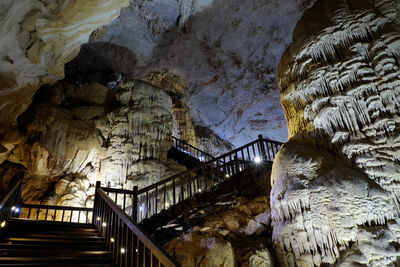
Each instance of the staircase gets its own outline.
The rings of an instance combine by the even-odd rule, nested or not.
[[[94,266],[105,267],[118,266],[113,264],[112,253],[106,248],[104,240],[100,233],[93,224],[68,223],[62,222],[34,221],[28,220],[13,219],[8,222],[7,230],[0,240],[0,266],[76,266],[89,267]]]
[[[130,190],[101,187],[98,181],[96,185],[95,199],[93,208],[55,206],[20,203],[21,177],[0,203],[0,266],[144,266],[181,266],[158,245],[157,241],[140,226],[140,222],[146,223],[166,215],[165,218],[182,219],[181,225],[185,226],[188,209],[184,207],[188,201],[195,201],[198,208],[203,209],[205,205],[229,193],[240,191],[247,173],[263,166],[270,166],[281,145],[280,142],[265,139],[260,135],[258,139],[221,156],[214,157],[174,137],[175,156],[182,159],[188,164],[193,164],[192,168],[144,188]],[[159,222],[157,227],[165,222]]]

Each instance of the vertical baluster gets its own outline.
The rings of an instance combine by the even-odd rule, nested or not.
[[[57,209],[54,209],[54,212],[53,221],[57,220],[56,219]]]
[[[65,209],[62,209],[62,220],[61,220],[63,223],[64,219]]]
[[[126,193],[123,193],[123,211],[126,212],[125,210],[126,208]]]
[[[134,222],[138,222],[137,209],[138,211],[138,186],[134,186],[133,190],[132,201],[132,215],[131,215]]]
[[[155,200],[154,204],[155,210],[155,214],[157,214],[157,206],[158,202],[157,204],[158,196],[158,186],[156,186],[155,191]]]
[[[149,193],[150,192],[146,191],[146,200],[145,204],[146,202],[145,211],[145,218],[148,218],[148,213],[149,205],[148,207],[149,199]]]
[[[166,208],[166,195],[167,193],[166,188],[166,184],[165,182],[163,188],[164,194],[163,192],[164,196],[163,194],[164,198],[164,202],[163,205],[165,210]]]
[[[176,190],[175,183],[175,179],[174,177],[172,181],[173,183],[173,205],[177,204],[176,203]]]

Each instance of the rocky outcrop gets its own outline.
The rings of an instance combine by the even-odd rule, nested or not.
[[[104,138],[110,142],[110,146],[107,151],[109,160],[107,160],[106,183],[110,182],[111,186],[126,184],[127,180],[131,180],[131,186],[125,185],[132,189],[132,182],[140,187],[146,186],[160,180],[164,174],[164,164],[167,159],[167,153],[172,145],[171,133],[172,129],[172,124],[171,111],[172,105],[171,98],[162,90],[143,82],[135,81],[131,82],[121,82],[118,87],[117,99],[122,105],[122,107],[108,114],[107,119],[106,127],[100,127]]]
[[[92,206],[95,182],[100,180],[105,185],[131,188],[135,185],[142,187],[160,180],[183,170],[184,168],[172,161],[167,161],[167,152],[172,145],[171,134],[172,126],[170,97],[162,90],[140,81],[121,81],[114,91],[97,83],[78,86],[59,81],[55,86],[46,86],[39,90],[32,105],[18,120],[20,133],[24,136],[13,149],[3,154],[6,160],[17,163],[26,168],[23,186],[23,198],[25,202],[39,202],[51,204],[74,206]]]
[[[128,0],[116,0],[106,1],[102,0],[84,1],[74,0],[65,2],[53,0],[48,1],[28,0],[23,1],[5,0],[0,3],[0,34],[1,38],[0,65],[0,88],[2,92],[0,96],[0,126],[1,141],[4,147],[10,150],[15,139],[16,133],[9,134],[10,130],[15,130],[17,117],[30,105],[33,95],[40,86],[46,83],[52,83],[64,77],[64,64],[76,56],[79,50],[79,46],[87,41],[92,31],[101,26],[109,23],[119,15],[120,9],[128,4]]]
[[[290,139],[281,149],[273,165],[271,201],[272,223],[274,227],[273,239],[282,266],[318,266],[326,264],[340,264],[351,266],[394,266],[400,263],[399,239],[400,235],[399,201],[400,163],[398,151],[400,147],[399,113],[400,109],[399,69],[400,41],[399,22],[400,10],[397,1],[333,1],[319,0],[310,10],[306,11],[297,25],[293,35],[293,43],[282,57],[279,69],[279,84],[282,104],[287,119]]]
[[[137,60],[132,75],[136,79],[145,80],[153,84],[151,77],[155,75],[166,83],[159,88],[172,87],[179,88],[184,83],[188,96],[181,102],[189,107],[191,120],[195,126],[207,127],[222,139],[231,143],[235,146],[240,146],[255,139],[259,133],[271,139],[282,141],[287,139],[286,125],[280,104],[276,81],[277,64],[285,48],[290,42],[290,34],[302,13],[313,1],[306,0],[296,1],[291,0],[279,1],[233,1],[225,0],[217,1],[171,0],[157,1],[145,0],[141,1],[133,0],[127,9],[122,10],[120,17],[98,32],[105,33],[102,39],[93,38],[89,44],[94,46],[99,42],[105,42],[130,49],[135,55]]]
[[[264,196],[262,197],[234,197],[229,201],[225,200],[212,207],[208,207],[200,212],[202,219],[190,231],[172,240],[165,245],[166,250],[183,266],[274,266],[272,259],[267,247],[268,242],[266,234],[270,224],[270,216],[268,198]],[[190,219],[196,221],[195,217]]]

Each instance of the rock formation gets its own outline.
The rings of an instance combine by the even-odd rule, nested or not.
[[[99,180],[105,185],[132,188],[134,184],[143,187],[181,171],[183,167],[172,161],[167,161],[167,152],[172,145],[171,138],[172,123],[171,114],[171,98],[162,90],[140,81],[120,81],[114,91],[97,83],[79,86],[71,85],[63,81],[54,85],[41,88],[36,95],[32,105],[18,120],[20,133],[24,136],[5,158],[8,162],[17,163],[26,168],[23,186],[23,199],[27,202],[40,202],[50,204],[91,207],[93,199],[95,182]]]
[[[400,72],[399,68],[400,52],[400,33],[399,29],[400,5],[398,1],[361,1],[349,0],[338,1],[318,0],[313,7],[305,12],[295,28],[292,45],[285,52],[280,63],[278,80],[282,103],[288,123],[290,141],[282,147],[274,163],[272,175],[271,209],[273,229],[273,240],[282,266],[317,266],[336,263],[345,266],[397,266],[400,261],[399,241],[400,237],[399,199],[400,189],[400,127]]]
[[[240,146],[255,139],[261,132],[266,137],[284,142],[287,137],[286,125],[280,104],[276,81],[277,66],[282,53],[290,41],[290,36],[296,23],[303,11],[312,1],[304,0],[265,1],[195,0],[133,0],[129,7],[123,10],[120,17],[100,30],[98,35],[89,42],[88,47],[101,43],[108,43],[131,50],[137,59],[132,75],[136,79],[145,80],[152,84],[150,77],[157,72],[159,77],[168,77],[169,87],[180,87],[184,81],[187,97],[181,102],[189,107],[191,120],[195,126],[207,127],[218,136],[236,146]],[[153,84],[161,88],[165,87]]]
[[[17,117],[30,105],[33,95],[40,86],[46,83],[53,83],[57,80],[63,78],[64,72],[64,64],[76,56],[79,50],[79,46],[87,41],[92,31],[101,26],[109,23],[119,15],[120,9],[128,4],[128,0],[113,0],[109,1],[101,0],[81,1],[77,0],[67,1],[61,1],[51,0],[47,1],[29,0],[16,1],[12,0],[5,0],[0,2],[0,34],[1,38],[0,63],[0,88],[2,92],[0,96],[0,131],[2,148],[11,149],[18,138],[18,134],[15,130]]]

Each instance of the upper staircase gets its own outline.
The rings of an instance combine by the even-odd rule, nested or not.
[[[193,205],[186,209],[188,201],[197,202],[195,206],[203,208],[211,202],[210,191],[215,199],[229,192],[239,193],[247,174],[261,166],[271,166],[275,155],[281,146],[280,142],[265,139],[260,135],[258,139],[221,156],[214,157],[174,137],[174,155],[194,167],[141,189],[135,187],[131,190],[101,187],[100,182],[96,183],[95,199],[93,208],[55,206],[20,203],[20,192],[22,179],[18,180],[10,191],[0,203],[0,266],[167,266],[180,266],[138,223],[151,225],[149,231],[153,229],[152,220],[164,225],[170,219],[181,219],[184,228],[191,209],[193,211]],[[159,220],[162,216],[166,220]]]

